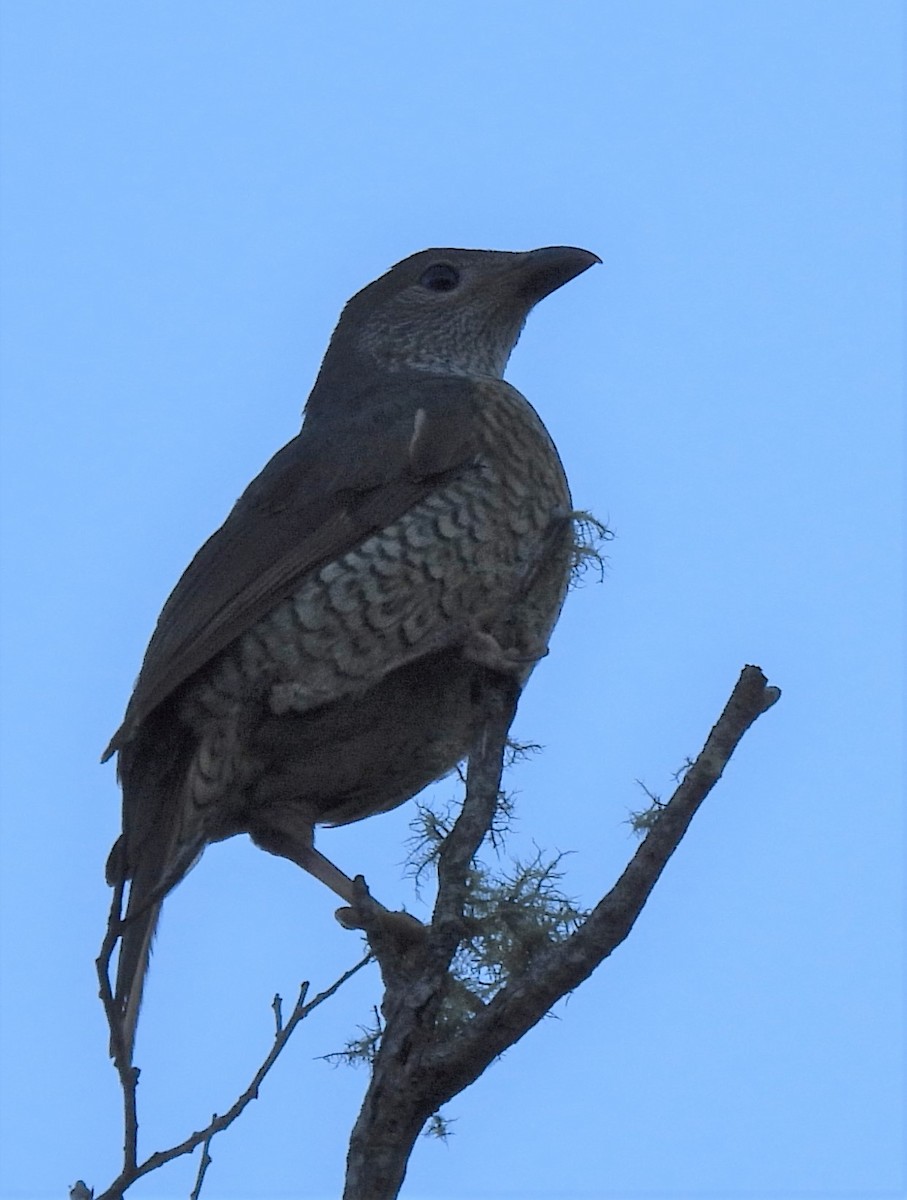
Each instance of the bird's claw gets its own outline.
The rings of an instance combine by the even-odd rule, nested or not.
[[[359,875],[354,880],[354,904],[336,909],[335,917],[344,929],[361,930],[368,936],[377,934],[403,946],[421,941],[426,931],[425,925],[412,915],[405,912],[388,910],[371,896],[363,877]]]

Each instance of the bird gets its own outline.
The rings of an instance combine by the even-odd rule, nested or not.
[[[122,830],[107,861],[107,883],[129,894],[121,917],[114,1003],[122,1037],[131,1054],[153,937],[163,901],[211,843],[245,833],[262,849],[297,863],[350,904],[355,902],[354,882],[314,847],[314,827],[354,822],[399,806],[463,761],[470,749],[477,689],[484,670],[503,671],[522,687],[543,654],[565,598],[573,556],[572,502],[565,472],[551,437],[530,403],[502,375],[529,313],[539,301],[601,260],[586,249],[556,246],[523,252],[432,248],[410,255],[352,297],[342,311],[307,402],[299,434],[273,456],[190,563],[161,611],[124,716],[102,759],[116,755],[122,798]]]

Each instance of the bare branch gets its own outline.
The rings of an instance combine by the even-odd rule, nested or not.
[[[209,1151],[211,1140],[214,1135],[211,1133],[202,1144],[202,1150],[196,1182],[190,1195],[189,1200],[199,1200],[206,1172],[212,1161]],[[216,1113],[212,1115],[212,1122],[218,1118]]]
[[[508,732],[516,711],[519,690],[514,680],[504,676],[487,674],[477,715],[477,734],[467,771],[466,794],[462,809],[450,833],[442,845],[438,857],[438,892],[432,920],[433,935],[445,943],[460,931],[467,891],[467,871],[492,823],[498,800]],[[450,949],[451,956],[456,944],[455,940]]]
[[[425,1068],[438,1084],[435,1109],[474,1080],[491,1061],[519,1039],[548,1012],[554,1003],[579,985],[626,938],[659,877],[697,811],[721,775],[739,741],[757,718],[777,701],[781,691],[769,685],[759,667],[745,666],[734,690],[704,746],[638,848],[619,880],[572,935],[540,953],[524,974],[508,983],[453,1043],[434,1048],[426,1057]]]
[[[303,983],[295,1006],[286,1024],[276,1034],[271,1048],[246,1089],[222,1116],[215,1115],[206,1127],[192,1134],[180,1143],[166,1150],[154,1152],[142,1163],[136,1163],[134,1132],[130,1159],[127,1130],[127,1148],[121,1173],[96,1200],[120,1200],[127,1189],[140,1178],[184,1155],[191,1154],[199,1145],[204,1145],[203,1162],[195,1188],[200,1189],[207,1165],[204,1160],[208,1155],[207,1150],[213,1137],[231,1125],[253,1099],[257,1099],[260,1087],[289,1040],[297,1025],[315,1009],[331,997],[354,975],[372,960],[369,953],[326,989],[309,1002],[305,1002],[309,984]],[[130,1068],[135,1074],[135,1081],[131,1082],[131,1112],[135,1113],[135,1088],[138,1076],[137,1068]],[[105,956],[102,948],[99,964]],[[121,1072],[121,1082],[126,1090]]]
[[[132,1064],[121,1017],[110,981],[110,961],[121,935],[122,921],[122,907],[125,884],[122,880],[114,886],[106,932],[96,963],[99,985],[99,993],[104,1009],[110,1035],[110,1053],[120,1080],[124,1109],[124,1158],[123,1175],[135,1170],[137,1159],[137,1140],[138,1128],[136,1094],[139,1072]]]
[[[382,1007],[385,1027],[364,1101],[351,1136],[343,1200],[393,1200],[398,1194],[413,1145],[427,1120],[441,1107],[426,1101],[431,1085],[422,1066],[425,1053],[443,1035],[438,1026],[438,1014],[452,983],[448,968],[464,932],[463,912],[467,896],[467,872],[494,819],[509,729],[516,709],[518,690],[512,678],[487,670],[476,708],[476,730],[468,767],[466,795],[462,809],[438,856],[438,892],[432,924],[423,943],[405,954],[380,954],[370,931],[369,940],[379,959],[386,990]]]
[[[380,958],[386,989],[383,1011],[386,1025],[375,1059],[371,1081],[351,1138],[344,1200],[393,1200],[398,1195],[415,1138],[439,1108],[476,1079],[492,1061],[537,1023],[561,997],[581,983],[626,938],[667,862],[749,726],[780,697],[757,667],[743,669],[729,700],[700,753],[660,812],[618,882],[571,934],[541,947],[522,972],[512,977],[486,1005],[477,1000],[453,1037],[439,1019],[442,1003],[452,984],[448,965],[462,935],[468,870],[495,813],[507,732],[515,707],[515,696],[502,677],[487,675],[482,704],[483,722],[471,759],[464,808],[439,854],[439,892],[433,921],[422,948]]]

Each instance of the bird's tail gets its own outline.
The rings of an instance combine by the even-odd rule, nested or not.
[[[189,740],[177,734],[164,744],[154,736],[139,739],[119,750],[118,770],[123,788],[124,832],[113,847],[107,863],[107,882],[122,889],[128,881],[128,898],[124,914],[114,913],[119,944],[111,1035],[111,1054],[131,1061],[137,1023],[150,957],[151,947],[164,897],[184,876],[201,851],[204,840],[188,845],[181,835],[187,769],[193,753]]]
[[[113,1039],[117,1038],[127,1061],[131,1061],[139,1012],[150,959],[152,943],[163,901],[163,888],[147,887],[138,874],[130,883],[126,912],[121,925],[119,951],[114,992],[114,1000],[118,1029],[112,1032],[111,1054],[117,1056]]]

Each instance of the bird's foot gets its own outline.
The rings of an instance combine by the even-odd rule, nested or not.
[[[371,941],[375,938],[381,941],[393,943],[401,950],[423,941],[427,927],[415,917],[405,912],[388,910],[371,896],[363,876],[359,875],[353,881],[354,903],[336,910],[335,917],[345,929],[363,931]]]

